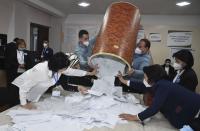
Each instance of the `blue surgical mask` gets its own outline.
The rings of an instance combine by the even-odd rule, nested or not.
[[[27,48],[18,48],[19,51],[23,51]]]

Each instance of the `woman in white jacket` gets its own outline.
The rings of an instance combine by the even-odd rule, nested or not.
[[[13,84],[19,88],[19,94],[20,102],[21,106],[27,109],[32,109],[36,108],[31,102],[38,102],[40,98],[48,89],[50,87],[56,84],[62,74],[69,76],[79,76],[92,75],[96,75],[98,69],[94,69],[92,72],[88,72],[81,70],[76,69],[68,68],[70,62],[68,58],[64,53],[60,52],[55,54],[51,57],[49,61],[45,61],[36,65],[31,69],[25,72],[14,80],[12,83]],[[88,89],[82,86],[78,86],[78,90],[82,92],[82,93]]]

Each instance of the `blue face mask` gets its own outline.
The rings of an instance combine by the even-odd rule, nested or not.
[[[27,48],[18,48],[19,51],[23,51]]]

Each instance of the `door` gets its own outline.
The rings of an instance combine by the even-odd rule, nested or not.
[[[43,41],[49,41],[49,27],[33,23],[31,23],[30,26],[30,50],[32,51],[36,51],[37,53],[41,53],[43,48]]]

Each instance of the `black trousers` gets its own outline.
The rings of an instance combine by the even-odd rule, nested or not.
[[[61,75],[61,76],[58,82],[57,81],[57,85],[61,85],[65,90],[70,91],[78,91],[77,86],[75,85],[80,85],[88,87],[91,87],[93,84],[93,79],[97,79],[97,77],[95,76],[85,76],[81,77],[75,76],[71,76]],[[74,85],[76,86],[73,86]]]

